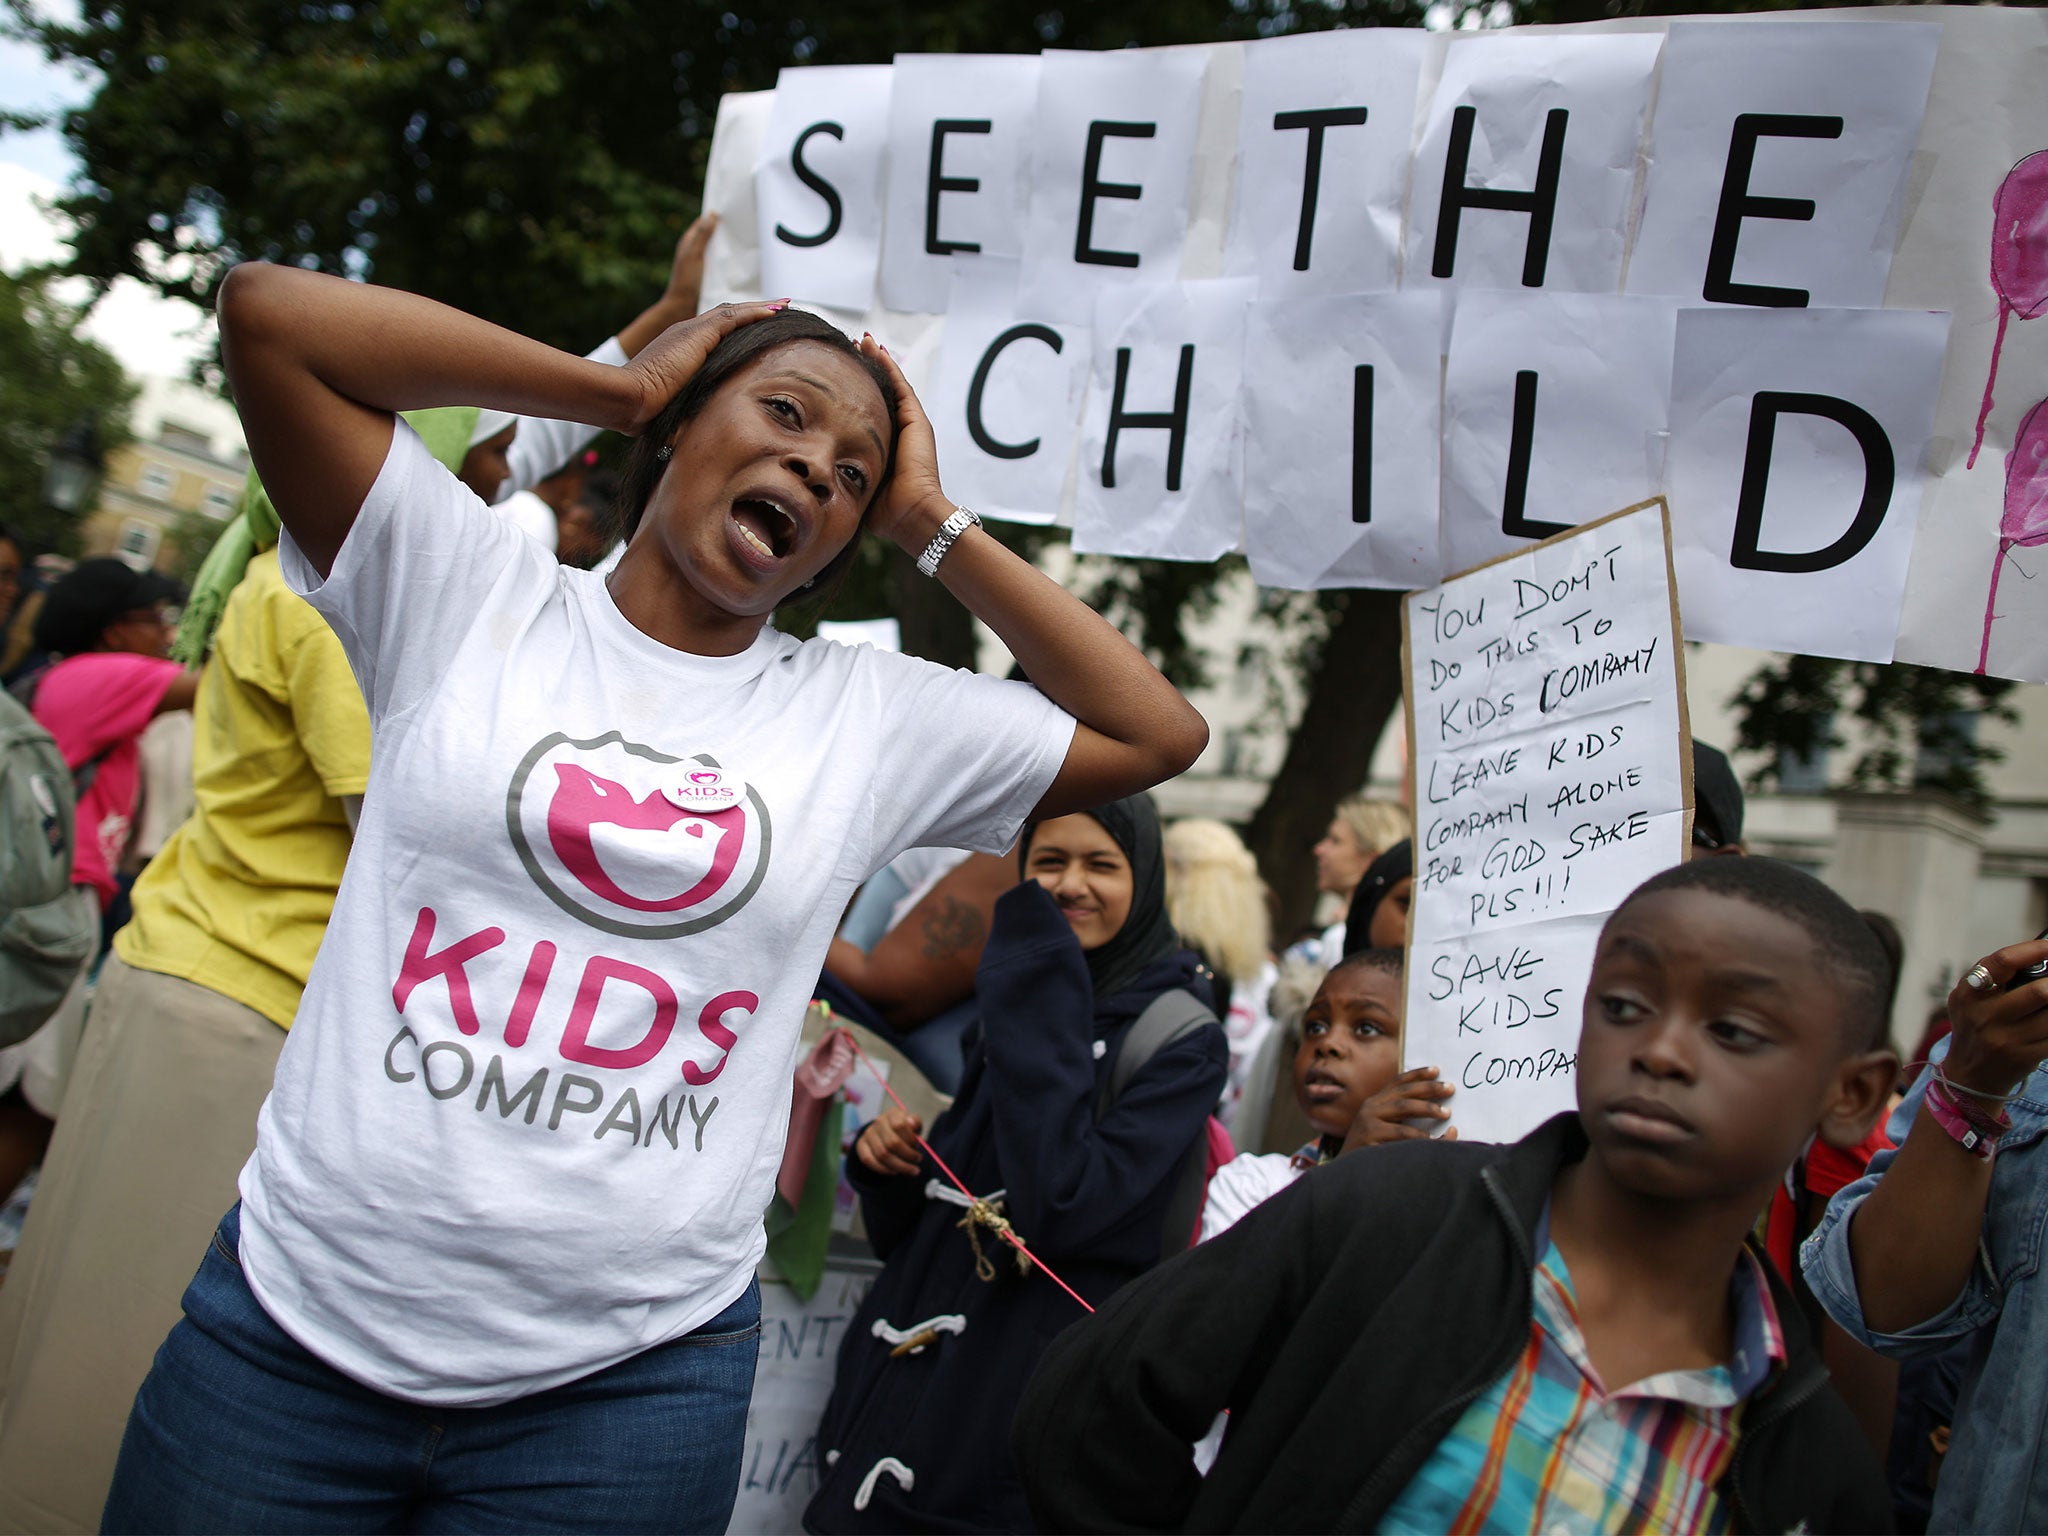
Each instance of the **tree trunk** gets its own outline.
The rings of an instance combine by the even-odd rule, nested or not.
[[[1400,593],[1360,589],[1349,593],[1330,629],[1308,683],[1305,706],[1266,797],[1249,822],[1247,841],[1274,893],[1276,908],[1275,940],[1282,943],[1312,918],[1317,891],[1312,846],[1322,836],[1340,799],[1358,791],[1369,775],[1372,756],[1388,717],[1401,702]]]
[[[912,561],[892,557],[888,565],[891,610],[899,621],[903,651],[950,667],[973,669],[976,664],[976,638],[972,613],[937,581],[923,576]]]

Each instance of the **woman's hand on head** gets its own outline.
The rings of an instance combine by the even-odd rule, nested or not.
[[[873,532],[896,542],[913,556],[922,552],[945,519],[955,508],[946,498],[940,484],[935,436],[929,419],[894,357],[869,334],[861,341],[863,354],[882,365],[893,381],[897,394],[896,425],[898,430],[893,474],[870,512],[867,527]]]
[[[857,1157],[871,1171],[884,1176],[914,1176],[921,1170],[923,1152],[918,1140],[923,1124],[916,1116],[893,1104],[884,1108],[879,1115],[864,1128],[854,1147]]]
[[[632,385],[629,417],[611,425],[631,436],[644,431],[698,372],[721,341],[744,326],[767,318],[787,307],[788,300],[725,303],[669,327],[635,355],[623,371]]]
[[[1455,1093],[1453,1085],[1438,1081],[1438,1068],[1429,1065],[1405,1071],[1361,1105],[1339,1154],[1402,1140],[1430,1139],[1430,1130],[1411,1124],[1411,1120],[1442,1121],[1450,1116],[1443,1102]],[[1454,1126],[1443,1133],[1443,1140],[1456,1140],[1457,1132]]]
[[[1961,980],[1950,993],[1947,1008],[1953,1031],[1953,1042],[1943,1071],[1960,1084],[1987,1093],[2003,1093],[2025,1079],[2048,1057],[2048,977],[2013,985],[2022,970],[2048,958],[2048,939],[2036,939],[2002,948],[1978,962],[1990,981],[1981,991]]]

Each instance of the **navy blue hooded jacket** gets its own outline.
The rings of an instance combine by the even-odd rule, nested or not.
[[[1094,1306],[1159,1260],[1162,1222],[1171,1184],[1225,1086],[1227,1049],[1220,1025],[1198,1030],[1163,1048],[1135,1075],[1098,1124],[1095,1105],[1124,1035],[1150,1000],[1171,987],[1208,997],[1198,958],[1178,949],[1146,965],[1132,986],[1097,1000],[1083,953],[1051,895],[1029,881],[1000,898],[978,975],[982,1037],[970,1045],[959,1097],[926,1133],[931,1145],[978,1196],[1004,1190],[1004,1212],[1026,1244]],[[1011,1250],[986,1230],[978,1235],[997,1272],[992,1283],[978,1278],[961,1207],[926,1194],[929,1180],[946,1183],[928,1159],[917,1177],[879,1177],[849,1159],[871,1241],[886,1266],[845,1336],[818,1441],[821,1487],[804,1514],[809,1531],[1029,1530],[1029,1511],[1007,1450],[1011,1417],[1039,1357],[1056,1334],[1085,1314],[1043,1273],[1021,1274]],[[877,1319],[900,1331],[946,1315],[962,1321],[917,1353],[890,1359],[892,1345],[872,1332]],[[911,1487],[893,1470],[875,1471],[886,1457],[911,1474]]]

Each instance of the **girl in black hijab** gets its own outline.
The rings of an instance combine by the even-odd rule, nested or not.
[[[1214,1019],[1158,1048],[1097,1118],[1101,1094],[1131,1025],[1160,994],[1177,988],[1209,1001],[1199,958],[1180,944],[1166,915],[1159,821],[1147,796],[1027,826],[1019,853],[1025,881],[999,899],[976,981],[981,1013],[957,1100],[930,1128],[931,1145],[978,1197],[995,1204],[1027,1245],[1093,1306],[1162,1258],[1163,1222],[1172,1188],[1224,1086],[1227,1050]],[[965,1224],[964,1201],[917,1145],[918,1124],[893,1106],[868,1127],[848,1164],[883,1271],[846,1333],[818,1440],[821,1487],[804,1514],[809,1531],[1029,1530],[1030,1514],[1008,1458],[1008,1424],[1026,1381],[1051,1338],[1083,1312],[1047,1275],[1024,1272],[1014,1252],[983,1224]]]

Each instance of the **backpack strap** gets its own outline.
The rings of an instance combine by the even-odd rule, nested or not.
[[[19,677],[7,690],[32,716],[34,702],[44,678],[55,664],[47,661]],[[75,798],[82,799],[95,780],[99,770],[118,743],[113,743],[72,771],[72,776]]]
[[[1110,1073],[1099,1094],[1094,1115],[1098,1123],[1105,1117],[1110,1107],[1149,1060],[1165,1048],[1206,1025],[1219,1023],[1211,1009],[1192,993],[1179,987],[1160,992],[1142,1011],[1122,1041]]]
[[[115,748],[110,744],[106,749],[89,759],[72,773],[75,798],[82,800],[94,782],[100,769]]]

